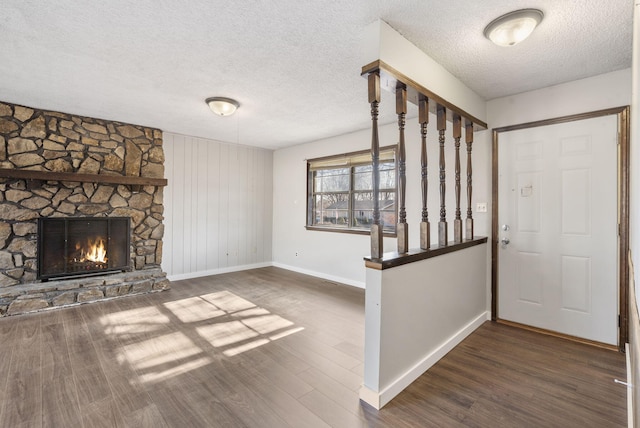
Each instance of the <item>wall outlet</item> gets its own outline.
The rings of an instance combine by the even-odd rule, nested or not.
[[[477,203],[476,206],[476,212],[480,213],[481,212],[486,213],[487,211],[487,203],[485,202],[481,203]]]

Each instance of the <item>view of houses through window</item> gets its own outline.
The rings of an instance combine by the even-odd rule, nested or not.
[[[308,161],[309,181],[308,189],[309,207],[307,226],[348,231],[369,231],[373,218],[372,165],[370,153],[366,151],[341,155]],[[381,149],[379,168],[380,174],[379,209],[384,232],[394,233],[397,221],[395,147]]]

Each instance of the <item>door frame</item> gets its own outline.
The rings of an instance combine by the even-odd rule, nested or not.
[[[498,224],[498,159],[499,137],[500,133],[511,131],[557,124],[611,115],[618,115],[618,163],[617,167],[618,197],[618,247],[619,313],[618,348],[620,352],[624,352],[626,342],[628,342],[629,287],[629,266],[628,262],[629,240],[629,146],[629,106],[613,108],[525,123],[496,128],[492,128],[492,211],[491,270],[491,319],[496,322],[499,318],[498,297],[498,265],[499,261],[498,244],[499,235]]]

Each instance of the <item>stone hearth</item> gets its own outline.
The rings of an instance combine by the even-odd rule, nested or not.
[[[161,131],[157,129],[36,109],[0,102],[0,177],[0,202],[0,316],[9,315],[126,295],[168,289],[170,285],[161,269],[163,226],[163,188],[164,162]],[[37,218],[42,217],[79,217],[84,216],[131,217],[130,272],[86,278],[41,282],[37,280]],[[80,181],[71,181],[78,176]]]

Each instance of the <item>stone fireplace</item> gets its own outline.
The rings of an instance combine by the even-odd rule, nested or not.
[[[37,279],[45,281],[55,278],[93,276],[113,272],[129,271],[130,262],[130,217],[66,217],[62,218],[52,217],[41,217],[38,222],[37,244]]]
[[[120,296],[167,289],[170,285],[160,267],[162,257],[163,217],[164,156],[161,130],[129,124],[42,110],[0,102],[0,316],[15,314]],[[90,250],[98,253],[109,246],[107,260],[92,261],[86,258],[87,250],[74,248],[89,242],[68,244],[90,222],[100,230],[87,240],[102,241],[103,248]],[[45,244],[38,233],[46,230],[57,234],[71,232],[63,243]],[[124,249],[116,250],[110,246],[109,237],[104,235],[111,227],[119,238],[126,234]],[[61,253],[66,259],[49,270],[44,270],[42,263]],[[126,221],[128,231],[124,231],[122,221]]]

